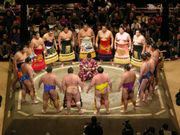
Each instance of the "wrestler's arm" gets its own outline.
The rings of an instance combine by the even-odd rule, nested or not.
[[[140,70],[139,79],[138,77],[138,81],[139,83],[143,75],[144,71],[144,66],[141,66]]]
[[[112,93],[112,83],[109,76],[108,75],[108,80],[107,80],[109,84],[110,90]]]
[[[131,42],[131,38],[129,34],[128,33],[128,38],[129,46],[129,50],[131,50],[132,46]]]
[[[114,47],[116,51],[116,46],[117,38],[117,34],[115,35],[114,46]]]
[[[18,70],[17,67],[17,62],[18,54],[15,54],[13,61],[14,67],[17,73]]]
[[[143,47],[142,54],[146,53],[145,52],[145,50],[146,44],[145,37],[143,35],[142,41]]]
[[[95,85],[95,78],[94,76],[90,84],[91,85],[89,85],[87,90],[86,93],[88,93],[91,88]]]
[[[112,32],[110,31],[111,43],[111,49],[113,49],[114,39]]]
[[[55,83],[58,87],[61,92],[63,92],[61,88],[61,86],[57,78],[58,77],[53,78],[55,79]]]
[[[124,84],[125,76],[123,75],[121,79],[120,84],[118,88],[118,92],[120,92],[120,90],[123,84]]]
[[[38,89],[40,89],[40,87],[43,81],[43,77],[41,77],[38,84]]]
[[[98,44],[99,36],[99,30],[98,33],[96,37],[96,48],[98,48]]]
[[[79,76],[77,76],[78,84],[81,88],[82,93],[84,90],[83,83],[80,79]]]
[[[28,74],[30,78],[30,80],[33,86],[34,86],[33,73],[34,72],[31,66],[29,66],[28,69]]]
[[[61,32],[60,32],[58,37],[58,41],[60,50],[61,50]]]
[[[133,36],[133,41],[131,47],[131,54],[133,51],[134,40],[135,36]]]
[[[95,35],[93,30],[91,28],[91,31],[93,39],[93,46],[95,46]]]
[[[56,50],[58,49],[57,44],[55,39],[54,38],[54,43]]]
[[[78,39],[79,47],[81,47],[81,43],[80,39],[81,35],[81,29],[78,34]]]
[[[65,76],[62,81],[62,91],[65,92],[65,87],[66,85],[65,80]]]
[[[75,45],[75,40],[73,32],[71,32],[72,42],[72,47],[76,46]]]

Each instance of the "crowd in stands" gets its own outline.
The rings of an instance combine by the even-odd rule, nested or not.
[[[128,3],[123,5],[109,1],[100,3],[89,1],[89,3],[79,4],[75,3],[72,9],[68,9],[64,7],[57,5],[52,5],[44,9],[43,6],[38,5],[34,5],[33,8],[28,17],[28,26],[29,30],[28,35],[31,41],[34,31],[39,31],[40,35],[42,36],[51,28],[55,29],[54,30],[55,37],[58,38],[58,34],[62,30],[64,26],[68,26],[74,33],[76,38],[77,38],[78,29],[81,28],[82,24],[85,23],[92,27],[96,35],[102,25],[106,25],[111,30],[114,35],[118,32],[118,29],[120,25],[124,26],[126,30],[131,36],[132,38],[136,29],[141,29],[143,35],[148,39],[150,38],[159,48],[162,53],[166,59],[177,59],[180,55],[180,15],[177,13],[180,9],[180,4],[177,4],[174,8],[170,10],[169,15],[169,41],[161,41],[161,26],[162,20],[161,13],[159,10],[155,13],[149,13],[147,14],[143,12],[137,14],[136,10],[138,5]],[[16,52],[17,47],[21,45],[20,38],[20,24],[19,13],[15,13],[11,7],[7,9],[6,14],[0,13],[0,60],[7,61],[10,57],[10,55]],[[80,50],[76,49],[76,53]]]

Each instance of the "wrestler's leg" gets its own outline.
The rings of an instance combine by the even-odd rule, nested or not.
[[[150,80],[149,93],[148,100],[152,100],[152,97],[154,92],[153,85],[154,79],[153,78],[155,77],[151,76]]]
[[[98,64],[102,65],[103,63],[103,61],[104,60],[100,59],[100,63]]]
[[[58,101],[58,93],[54,90],[50,90],[50,94],[53,100],[55,108],[56,106],[57,112],[61,112],[61,111]]]
[[[95,97],[96,99],[96,111],[97,109],[96,114],[97,115],[101,114],[100,113],[101,101],[101,95],[96,93]]]
[[[127,112],[127,107],[128,103],[127,98],[128,100],[128,94],[127,89],[124,89],[123,87],[122,96],[124,104],[124,110],[120,112]]]
[[[46,113],[46,111],[48,104],[49,94],[46,92],[44,92],[43,95],[43,106],[42,113]]]
[[[66,93],[67,105],[67,113],[65,114],[70,115],[71,110],[71,106],[72,96],[70,93]]]
[[[112,67],[114,65],[113,60],[113,59],[110,60]]]
[[[139,103],[136,104],[136,106],[142,106],[143,96],[144,98],[144,92],[146,88],[146,85],[148,81],[148,79],[143,79],[140,87],[140,99]]]
[[[26,102],[26,98],[25,100],[26,96],[26,87],[23,83],[22,85],[22,103]]]
[[[145,97],[144,102],[147,103],[148,101],[148,97],[150,85],[150,79],[148,79],[148,81],[146,85],[145,93]]]
[[[61,67],[64,67],[64,62],[61,62]]]
[[[106,113],[109,114],[110,113],[109,108],[108,96],[108,92],[107,92],[101,96],[104,98],[105,102]]]
[[[130,98],[134,106],[134,111],[136,108],[136,100],[134,94],[134,89],[130,94]]]
[[[17,72],[14,71],[14,75],[11,83],[10,89],[13,91],[14,91],[14,87],[17,81],[18,81],[18,77]]]
[[[155,89],[158,89],[158,84],[159,78],[158,74],[159,76],[159,64],[157,64],[156,71],[155,86]]]
[[[32,104],[35,104],[39,102],[34,100],[36,99],[35,98],[34,87],[31,82],[30,80],[24,80],[24,85],[25,83],[26,88],[30,90],[30,94],[32,102]]]
[[[84,113],[82,112],[81,108],[80,95],[79,91],[75,96],[74,94],[74,100],[75,98],[76,105],[78,109],[78,111],[80,115]]]

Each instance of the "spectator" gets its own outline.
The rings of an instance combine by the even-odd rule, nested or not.
[[[177,35],[177,36],[175,40],[173,41],[172,45],[177,55],[177,57],[180,57],[180,33],[178,34]]]
[[[9,44],[8,45],[6,40],[4,40],[3,39],[2,44],[0,47],[0,61],[9,61],[10,56],[11,52],[11,48]]]
[[[161,53],[163,53],[164,58],[167,60],[169,60],[170,56],[170,47],[167,41],[165,41],[161,44],[163,45],[160,45],[159,49]]]
[[[131,27],[131,23],[132,24],[134,19],[135,19],[134,13],[133,12],[129,12],[131,13],[127,16],[126,15],[127,19],[126,17],[127,21],[127,22]]]
[[[149,127],[147,130],[146,128],[143,134],[144,135],[155,135],[155,128],[153,127]]]
[[[4,33],[6,33],[6,31],[4,29],[3,25],[0,25],[0,40],[2,38]]]
[[[145,15],[143,14],[145,13],[141,13],[140,19],[140,23],[143,28],[143,26],[146,27],[147,19]]]
[[[147,31],[145,32],[145,36],[146,42],[148,39],[151,43],[151,45],[154,45],[155,43],[153,39],[153,38],[150,37],[150,35],[149,31]]]
[[[159,28],[156,28],[155,32],[152,34],[152,37],[155,42],[159,41],[157,40],[160,39],[161,35]]]
[[[50,12],[50,16],[47,17],[47,23],[50,25],[55,25],[56,19],[56,17],[55,17],[53,12]]]
[[[110,16],[113,12],[114,11],[115,11],[116,4],[114,2],[109,9],[108,12],[108,16]]]
[[[12,14],[11,16],[11,12],[8,10],[5,17],[4,16],[4,21],[6,28],[7,26],[8,32],[9,34],[11,29],[14,19],[15,21],[15,18]]]
[[[63,28],[60,24],[59,21],[56,21],[55,25],[61,32]]]
[[[133,135],[133,131],[134,132],[132,127],[129,123],[129,119],[127,122],[126,120],[124,124],[123,122],[124,127],[122,131],[122,135]]]
[[[118,29],[121,22],[121,20],[117,12],[116,12],[112,18],[113,18],[111,21],[111,26],[116,28],[117,29]]]
[[[131,29],[135,34],[135,30],[140,29],[141,29],[141,25],[137,22],[137,19],[134,19],[132,24],[131,25]]]
[[[85,11],[83,14],[83,18],[82,18],[85,24],[86,23],[87,23],[88,18],[90,14],[90,10],[88,6],[87,8],[86,6]]]
[[[131,4],[129,3],[127,3],[124,11],[124,17],[125,15],[128,19],[131,11]]]
[[[159,13],[157,13],[155,14],[157,15],[152,18],[154,19],[156,24],[159,25],[162,23],[162,18]]]
[[[6,32],[4,33],[3,33],[2,37],[0,41],[0,42],[4,40],[6,40],[9,45],[10,43],[8,38],[8,34]]]
[[[172,131],[169,130],[169,128],[168,123],[167,125],[166,123],[162,125],[162,127],[159,132],[159,135],[172,135]]]
[[[59,17],[60,17],[61,19],[64,14],[66,19],[67,17],[68,19],[69,15],[67,11],[66,8],[63,8]]]
[[[85,131],[84,130],[85,135],[103,135],[103,131],[101,126],[97,123],[97,119],[94,115],[93,117],[92,115],[91,122],[90,124],[86,126]]]
[[[56,39],[57,42],[58,40],[58,38],[60,31],[57,26],[55,26],[53,31],[55,39]]]
[[[96,19],[93,13],[94,12],[90,12],[90,13],[87,19],[87,24],[90,26],[94,26],[96,23]]]
[[[34,28],[32,25],[29,30],[29,34],[28,32],[29,37],[29,41],[33,38]]]
[[[16,30],[21,28],[20,27],[20,26],[17,22],[17,20],[14,20],[12,25],[11,29],[15,28]]]
[[[99,21],[101,25],[107,25],[108,23],[108,17],[105,11],[105,8],[101,8],[98,15],[98,21]]]
[[[47,20],[42,20],[42,21],[39,27],[39,32],[41,32],[44,27],[45,27],[47,31],[49,30],[49,26],[46,21]]]
[[[43,37],[43,35],[47,33],[48,31],[46,27],[43,27],[41,31],[40,32],[40,36]]]
[[[63,26],[63,27],[68,25],[68,21],[65,17],[65,15],[62,15],[62,18],[60,20],[60,25]]]
[[[5,25],[4,22],[4,16],[0,15],[0,25],[4,26]]]
[[[43,18],[39,11],[36,10],[34,14],[33,13],[32,17],[31,21],[32,19],[32,24],[39,25],[40,25],[43,19]]]
[[[119,6],[116,6],[114,11],[112,12],[111,16],[111,20],[116,16],[120,17],[119,18],[120,23],[119,21],[120,25],[122,22],[121,20],[123,19],[123,14],[121,10],[120,8],[119,10]],[[118,15],[115,15],[116,14]]]
[[[70,18],[70,23],[71,27],[75,27],[76,29],[75,25],[79,25],[80,27],[81,23],[80,19],[75,12],[71,15],[73,16]]]
[[[12,31],[12,38],[11,43],[13,52],[15,52],[17,48],[20,44],[20,29],[16,30],[15,27]]]
[[[52,5],[48,8],[50,9],[46,11],[46,17],[51,16],[50,14],[53,13],[54,16],[56,16],[53,6]]]

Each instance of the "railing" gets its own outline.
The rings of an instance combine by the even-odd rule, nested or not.
[[[5,105],[4,116],[3,131],[3,135],[5,135],[5,132],[7,128],[11,122],[13,118],[13,114],[15,113],[13,113],[15,109],[15,92],[12,92],[11,88],[10,90],[10,86],[12,79],[12,74],[13,74],[12,70],[13,72],[12,67],[12,63],[13,62],[9,61],[9,66],[8,75],[8,79],[6,91],[6,97],[5,102],[6,100]]]

